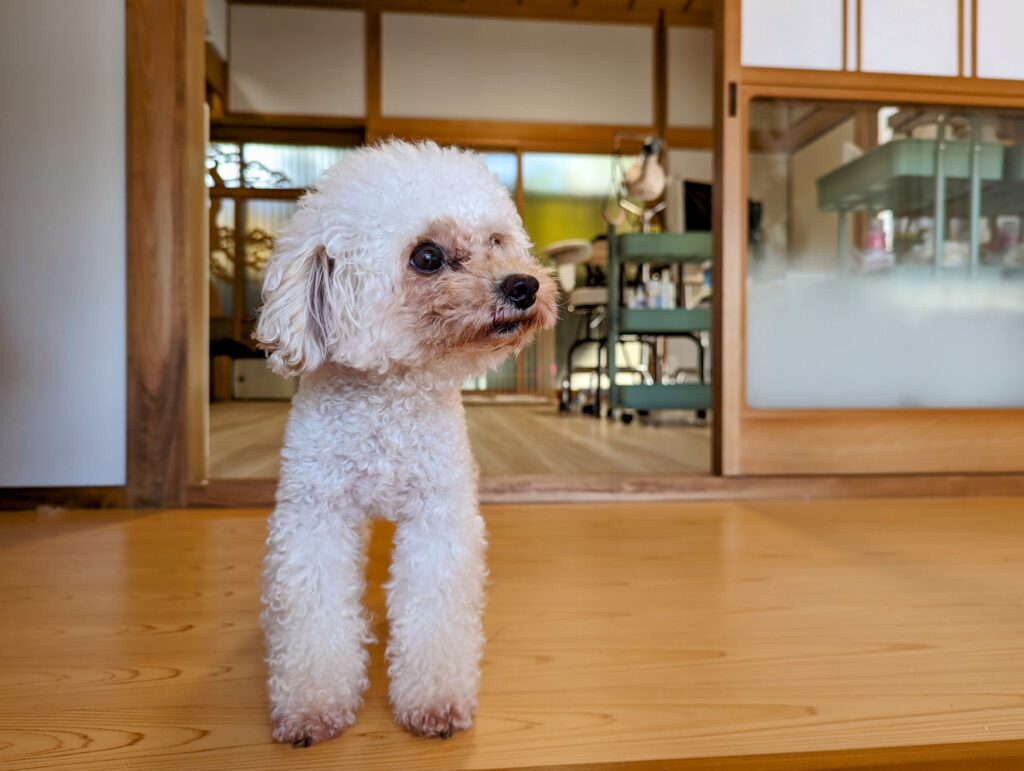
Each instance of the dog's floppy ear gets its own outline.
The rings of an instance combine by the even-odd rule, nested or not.
[[[286,243],[279,246],[265,267],[261,309],[254,336],[260,348],[266,351],[271,369],[282,376],[299,375],[314,370],[327,360],[332,326],[335,315],[330,285],[335,263],[321,243]]]

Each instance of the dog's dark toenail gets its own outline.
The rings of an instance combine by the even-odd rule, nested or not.
[[[297,748],[305,748],[311,746],[312,742],[309,736],[297,739],[293,742],[293,746]]]

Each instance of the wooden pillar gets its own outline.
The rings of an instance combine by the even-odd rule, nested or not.
[[[712,336],[713,372],[712,384],[713,398],[712,469],[715,474],[736,474],[739,468],[741,414],[744,404],[743,362],[744,328],[744,288],[747,218],[747,208],[745,199],[746,117],[739,91],[740,62],[739,53],[740,0],[723,0],[715,5],[715,36],[714,57],[715,79],[715,183],[713,191],[713,229],[714,235],[713,284],[714,288]]]
[[[203,254],[203,191],[204,13],[202,0],[126,0],[127,279],[127,474],[125,501],[132,506],[183,506],[188,482],[188,416],[190,351],[190,303],[195,287],[197,257]]]

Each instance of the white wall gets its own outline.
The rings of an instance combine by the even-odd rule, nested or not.
[[[365,114],[365,18],[362,11],[235,5],[231,9],[231,57],[229,69],[229,108],[234,112],[360,117]]]
[[[125,67],[124,0],[93,0],[87,3],[62,0],[3,0],[0,4],[0,318],[0,486],[117,485],[125,481]]]
[[[668,122],[670,126],[713,126],[713,99],[714,61],[713,30],[699,27],[669,27],[667,36],[668,58]]]
[[[205,0],[204,7],[206,41],[210,43],[224,60],[228,60],[228,41],[229,13],[227,0]]]
[[[650,124],[653,119],[652,93],[653,37],[650,26],[512,20],[388,13],[382,18],[382,113],[394,117],[454,118],[582,123]]]

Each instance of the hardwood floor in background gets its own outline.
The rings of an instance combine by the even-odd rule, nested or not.
[[[258,615],[258,566],[265,536],[265,511],[225,510],[28,512],[0,514],[0,765],[25,771],[352,769],[356,771],[525,768],[738,769],[1024,769],[1024,636],[1024,498],[742,503],[488,507],[491,577],[485,623],[488,638],[477,728],[446,742],[412,738],[393,725],[387,706],[385,665],[380,644],[371,647],[371,687],[357,725],[340,739],[300,751],[270,742]],[[378,640],[387,639],[381,591],[391,530],[379,524],[372,540],[368,599]]]
[[[661,423],[623,425],[617,422],[557,413],[553,404],[476,404],[466,404],[471,443],[483,476],[533,475],[709,473],[710,466],[710,429],[686,424],[683,419],[668,414]],[[257,478],[276,478],[279,471],[279,456],[288,406],[286,402],[218,402],[211,405],[210,472],[212,479]]]

